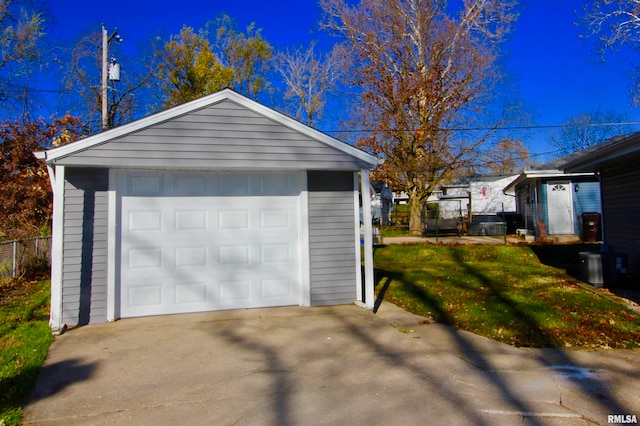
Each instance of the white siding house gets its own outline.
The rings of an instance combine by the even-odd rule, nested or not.
[[[464,181],[454,185],[445,185],[443,194],[439,196],[440,212],[440,218],[453,218],[466,217],[471,218],[477,215],[494,215],[498,213],[515,211],[515,199],[513,194],[505,194],[504,189],[519,176],[515,175],[481,175],[468,177]]]
[[[352,303],[373,307],[373,275],[370,218],[365,218],[365,273],[361,274],[359,192],[369,194],[369,171],[378,163],[376,158],[228,89],[105,132],[36,155],[48,164],[54,192],[51,328],[61,331],[67,326],[113,321],[117,318],[229,309],[292,305],[309,306]]]

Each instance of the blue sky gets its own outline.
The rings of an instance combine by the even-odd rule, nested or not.
[[[520,0],[521,14],[510,41],[505,45],[507,62],[522,99],[535,118],[535,124],[541,126],[556,126],[571,116],[598,109],[612,109],[628,115],[629,121],[640,121],[640,110],[631,107],[629,94],[630,82],[625,73],[631,71],[632,62],[640,63],[638,52],[624,51],[609,55],[604,63],[593,51],[593,42],[579,38],[580,28],[574,25],[576,18],[574,11],[581,10],[584,0]],[[277,49],[305,45],[312,39],[322,40],[327,36],[318,30],[318,22],[321,16],[317,2],[309,0],[287,0],[283,1],[255,0],[210,1],[198,0],[138,0],[97,2],[82,0],[58,0],[49,4],[55,23],[48,33],[57,39],[68,39],[96,29],[103,23],[110,30],[116,27],[126,43],[137,45],[158,32],[166,35],[178,33],[184,23],[197,29],[224,12],[234,18],[242,29],[252,22],[263,29],[263,35]],[[525,142],[533,155],[553,151],[547,140],[553,128],[528,131]]]

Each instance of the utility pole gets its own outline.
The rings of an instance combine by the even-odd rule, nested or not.
[[[117,34],[117,29],[109,36],[107,31],[102,24],[102,61],[101,84],[102,117],[102,131],[107,130],[109,126],[108,95],[109,67],[109,43],[115,38],[117,42],[121,42],[122,38]]]
[[[103,24],[102,29],[102,60],[101,87],[102,95],[101,93],[102,109],[102,131],[107,130],[109,121],[108,118],[108,80],[107,76],[108,70],[108,47],[109,39],[107,31]]]

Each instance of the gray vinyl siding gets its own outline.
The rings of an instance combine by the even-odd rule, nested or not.
[[[67,168],[65,174],[65,185],[62,283],[62,322],[70,326],[105,322],[107,313],[107,253],[108,201],[107,196],[109,177],[108,169],[97,169]]]
[[[311,306],[354,303],[356,297],[356,272],[355,237],[353,173],[346,172],[308,172],[309,244],[310,256]]]
[[[640,168],[630,166],[613,168],[608,168],[601,171],[602,204],[603,208],[603,223],[605,243],[616,253],[627,254],[630,272],[639,274],[640,232],[640,206],[638,202],[640,198]]]
[[[340,169],[354,170],[367,167],[363,162],[334,148],[243,107],[229,100],[210,106],[101,144],[58,160],[56,164],[71,165],[157,168],[214,169],[283,169],[287,170]]]

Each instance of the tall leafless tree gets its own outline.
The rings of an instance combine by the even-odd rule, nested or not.
[[[0,115],[4,118],[10,117],[16,108],[24,115],[29,96],[28,80],[39,67],[37,60],[43,53],[40,43],[44,36],[44,19],[43,14],[33,3],[13,0],[0,0],[0,101],[4,102]]]
[[[563,156],[598,144],[616,136],[627,134],[631,131],[631,127],[624,123],[629,121],[626,115],[612,110],[598,110],[577,115],[569,118],[562,125],[550,138],[550,143],[558,149],[558,155]]]
[[[275,58],[275,70],[285,83],[285,99],[291,101],[297,120],[305,122],[312,127],[316,118],[321,118],[326,102],[327,93],[333,86],[339,75],[339,67],[338,56],[335,51],[323,54],[316,52],[316,45],[313,41],[306,49],[300,48],[279,52]]]
[[[345,0],[322,0],[321,4],[325,14],[324,26],[345,40],[344,60],[350,67],[346,82],[358,90],[355,125],[369,132],[358,140],[358,145],[385,159],[380,173],[396,187],[404,187],[410,198],[410,228],[413,235],[420,234],[423,204],[438,184],[456,169],[468,166],[477,159],[476,151],[488,139],[490,132],[470,137],[454,129],[476,127],[491,128],[503,124],[498,121],[487,123],[485,113],[489,113],[493,89],[500,78],[496,63],[502,41],[516,19],[515,1],[495,0],[464,0],[457,6],[438,0],[363,0],[355,5]]]
[[[587,1],[580,19],[587,37],[593,36],[598,38],[597,50],[604,60],[607,52],[626,46],[636,51],[640,50],[640,0],[591,0]],[[632,83],[631,93],[633,102],[637,107],[640,103],[640,66],[635,65],[635,70],[631,73]]]

